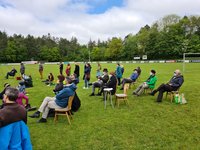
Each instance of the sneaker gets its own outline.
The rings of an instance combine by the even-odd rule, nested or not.
[[[95,96],[93,92],[92,94],[88,95],[91,96]]]
[[[41,119],[36,122],[38,123],[46,123],[48,121],[44,118],[41,118]]]
[[[39,118],[40,116],[40,114],[36,112],[34,114],[30,115],[29,116],[29,117],[34,118]]]

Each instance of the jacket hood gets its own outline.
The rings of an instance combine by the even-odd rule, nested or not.
[[[74,83],[70,84],[69,84],[65,86],[73,90],[74,91],[78,88],[76,86]]]

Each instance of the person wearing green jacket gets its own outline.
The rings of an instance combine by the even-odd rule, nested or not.
[[[133,91],[133,94],[138,96],[142,94],[144,91],[144,89],[149,89],[147,88],[154,89],[157,79],[156,74],[155,76],[156,72],[155,70],[151,70],[150,73],[150,75],[148,79],[140,85],[139,86],[138,88]]]

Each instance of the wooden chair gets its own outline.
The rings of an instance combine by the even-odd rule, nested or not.
[[[117,102],[118,108],[119,106],[120,101],[123,101],[128,105],[127,93],[129,88],[129,84],[127,82],[124,86],[124,93],[122,94],[115,94],[116,98],[115,102],[115,106]]]
[[[71,118],[72,120],[73,118],[72,119],[71,108],[74,97],[74,95],[69,97],[68,104],[66,108],[59,109],[55,109],[55,113],[54,122],[56,123],[58,119],[58,116],[61,115],[67,116],[68,121],[71,126],[71,124],[70,119]],[[69,118],[69,115],[71,117]]]
[[[172,103],[175,96],[175,94],[179,94],[179,89],[178,89],[175,91],[166,92],[166,100],[169,94],[170,98],[170,99]]]

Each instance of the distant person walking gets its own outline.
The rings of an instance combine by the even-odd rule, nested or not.
[[[20,69],[21,77],[24,73],[25,75],[25,67],[23,63],[21,63],[20,65]]]
[[[60,62],[59,67],[60,75],[64,74],[63,73],[63,64],[64,63]]]
[[[43,72],[44,68],[41,62],[39,64],[39,68],[40,78],[43,79]]]
[[[96,76],[97,80],[101,75],[101,64],[99,62],[97,68]]]
[[[70,63],[68,63],[66,69],[66,75],[69,76],[70,76],[71,71],[71,67]]]
[[[79,83],[80,70],[79,64],[76,62],[75,65],[74,75],[75,73],[78,81]]]

